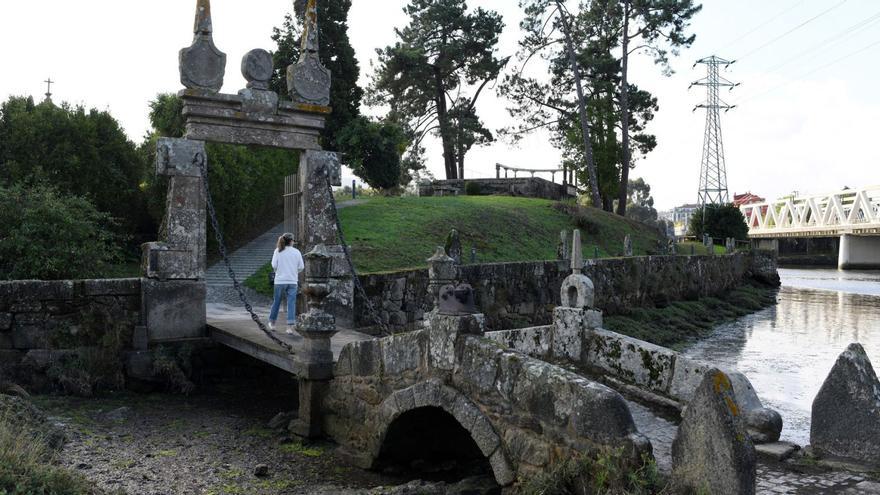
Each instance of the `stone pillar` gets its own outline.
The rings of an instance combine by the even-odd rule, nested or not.
[[[860,236],[848,234],[843,234],[840,238],[838,257],[838,268],[842,270],[855,269],[864,269],[869,270],[876,269],[880,269],[880,235],[874,236]]]
[[[160,241],[142,244],[142,267],[145,279],[142,284],[142,313],[150,342],[203,337],[205,333],[205,303],[206,291],[204,277],[206,266],[206,199],[202,173],[202,169],[208,170],[204,142],[184,139],[162,138],[157,143],[156,174],[169,177],[165,216],[160,229]]]
[[[571,258],[571,241],[569,237],[569,230],[562,230],[560,233],[560,241],[557,247],[557,259],[566,262],[570,262]]]
[[[348,262],[345,257],[344,250],[338,239],[338,231],[336,221],[336,213],[332,207],[332,191],[328,185],[341,186],[341,168],[338,154],[324,151],[306,151],[301,154],[299,173],[302,194],[300,210],[302,217],[298,223],[300,231],[295,234],[303,252],[309,252],[319,244],[323,244],[332,259],[329,284],[330,292],[324,303],[325,310],[334,316],[338,326],[349,328],[353,326],[354,283]]]
[[[331,339],[337,332],[334,316],[326,311],[324,307],[327,296],[331,293],[330,278],[333,258],[327,249],[323,244],[318,244],[314,249],[305,255],[306,269],[306,284],[305,293],[308,299],[309,311],[298,319],[296,331],[304,338],[305,343],[302,353],[297,355],[297,359],[303,364],[303,370],[299,377],[299,417],[289,426],[292,432],[302,437],[313,438],[321,436],[322,408],[323,397],[332,376],[334,360],[331,345]]]
[[[602,314],[594,309],[595,291],[593,283],[583,272],[584,264],[583,260],[581,239],[579,230],[574,230],[572,235],[571,260],[571,273],[563,282],[560,289],[561,301],[560,306],[554,309],[553,318],[554,341],[558,343],[558,348],[555,352],[560,352],[579,360],[581,352],[581,332],[592,329],[602,326]]]
[[[500,179],[500,165],[498,164],[496,164],[496,179]]]
[[[633,251],[632,240],[631,235],[627,234],[624,239],[624,256],[630,257],[633,256]]]

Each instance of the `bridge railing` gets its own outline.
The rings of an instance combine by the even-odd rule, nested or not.
[[[509,166],[500,163],[496,163],[496,179],[502,178],[502,170],[504,179],[510,178],[508,173],[512,173],[513,178],[517,178],[519,173],[530,174],[530,177],[535,177],[535,173],[547,173],[551,174],[551,182],[555,183],[556,178],[556,174],[560,174],[562,178],[562,185],[577,185],[577,178],[574,169],[568,168],[539,169],[525,168]]]
[[[773,234],[788,235],[837,235],[842,233],[863,231],[868,232],[880,232],[880,185],[854,189],[849,189],[827,194],[796,197],[788,197],[769,202],[747,204],[740,207],[749,227],[749,236],[756,236]]]

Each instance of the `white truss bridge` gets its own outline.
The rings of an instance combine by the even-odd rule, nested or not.
[[[770,202],[756,203],[741,206],[741,210],[749,226],[749,237],[753,239],[795,237],[834,237],[848,234],[862,236],[880,236],[880,185],[855,189],[849,189],[828,194],[785,198]]]

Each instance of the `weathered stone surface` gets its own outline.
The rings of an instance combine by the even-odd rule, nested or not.
[[[597,329],[591,334],[587,362],[592,366],[600,368],[610,373],[619,379],[653,391],[664,393],[668,390],[673,374],[674,365],[677,355],[674,351],[626,336],[605,330]]]
[[[801,448],[797,445],[789,442],[770,442],[772,443],[756,444],[755,449],[758,456],[775,461],[785,461]]]
[[[571,274],[562,283],[560,292],[561,298],[561,306],[570,308],[583,309],[589,309],[594,307],[595,301],[595,291],[592,281],[584,275],[578,274]]]
[[[0,313],[0,331],[6,331],[10,329],[12,325],[12,313]]]
[[[267,51],[263,49],[255,49],[250,51],[242,58],[241,67],[241,72],[247,83],[247,89],[268,90],[270,81],[273,71],[273,64],[272,55]]]
[[[814,400],[812,406],[810,442],[814,451],[821,455],[840,457],[872,465],[880,465],[880,384],[870,361],[862,346],[854,342],[840,355]]]
[[[678,490],[689,490],[714,494],[749,495],[755,493],[756,465],[756,455],[754,447],[746,432],[745,427],[732,385],[724,373],[716,369],[710,369],[705,374],[683,415],[673,447],[673,482]]]
[[[287,83],[291,99],[296,102],[305,104],[327,106],[330,102],[330,96],[331,76],[330,71],[321,64],[318,53],[319,48],[318,39],[317,11],[316,0],[308,0],[305,15],[299,62],[287,68]]]
[[[200,165],[207,167],[207,155],[205,149],[205,143],[202,141],[187,139],[162,137],[157,140],[156,169],[156,175],[196,177],[202,177]]]
[[[212,33],[211,8],[209,0],[198,0],[195,20],[194,37],[192,45],[181,50],[179,54],[179,66],[181,83],[188,88],[206,90],[217,92],[222,88],[227,56],[213,44]]]
[[[158,281],[144,278],[143,288],[142,311],[145,323],[148,329],[151,342],[189,338],[204,337],[206,322],[205,304],[206,290],[204,282],[179,280],[175,281]]]
[[[633,256],[633,247],[631,235],[627,234],[624,239],[623,250],[624,256],[630,257]]]
[[[447,236],[444,248],[446,255],[454,260],[456,264],[462,264],[462,247],[459,232],[453,228]]]

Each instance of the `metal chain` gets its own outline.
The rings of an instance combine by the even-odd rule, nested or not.
[[[349,251],[348,246],[345,240],[329,175],[329,173],[325,173],[327,189],[331,204],[331,209],[334,215],[338,238],[342,246],[355,286],[361,295],[367,306],[368,311],[372,317],[373,321],[380,327],[382,336],[387,336],[393,333],[382,320],[365,291],[358,276]]]
[[[218,245],[219,252],[227,268],[229,277],[233,280],[233,286],[238,293],[240,299],[253,320],[264,334],[291,354],[295,354],[294,350],[292,345],[282,340],[266,327],[249,302],[233,269],[229,260],[222,233],[219,224],[210,191],[208,175],[205,165],[206,159],[202,153],[197,153],[193,159],[193,164],[199,167],[201,172],[206,196],[206,206]]]

